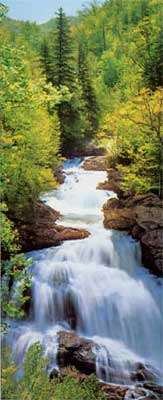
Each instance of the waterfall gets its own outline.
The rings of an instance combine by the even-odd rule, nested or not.
[[[94,343],[94,351],[96,355],[96,369],[98,378],[110,382],[131,383],[130,376],[133,366],[139,363],[145,364],[159,377],[161,373],[161,338],[161,288],[156,278],[151,275],[141,265],[139,244],[126,234],[104,229],[102,221],[102,207],[109,196],[115,196],[113,193],[96,189],[98,183],[106,179],[106,172],[85,171],[78,159],[65,163],[66,180],[59,190],[54,190],[44,195],[43,200],[50,206],[61,212],[61,218],[58,222],[66,226],[81,227],[87,229],[91,234],[87,239],[65,242],[60,246],[31,253],[34,260],[31,270],[32,276],[32,320],[21,322],[15,322],[10,329],[7,339],[7,343],[12,343],[14,353],[18,362],[22,361],[25,352],[33,342],[40,341],[50,361],[50,368],[57,365],[56,358],[58,346],[57,332],[61,330],[75,330],[78,334],[92,339]]]

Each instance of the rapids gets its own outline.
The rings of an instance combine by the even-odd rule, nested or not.
[[[64,183],[59,189],[48,192],[42,198],[47,204],[60,212],[62,217],[57,222],[67,226],[86,228],[91,233],[87,239],[64,242],[61,246],[34,252],[28,255],[35,259],[31,268],[32,280],[32,312],[30,320],[19,322],[15,321],[10,328],[7,338],[7,344],[12,344],[13,353],[17,362],[21,363],[25,352],[33,342],[39,341],[42,343],[45,353],[49,358],[49,370],[57,366],[56,358],[58,345],[57,332],[61,330],[75,330],[78,334],[92,339],[95,344],[93,350],[96,354],[96,369],[98,378],[108,382],[132,384],[130,373],[134,368],[135,363],[142,363],[160,379],[161,373],[161,350],[162,346],[161,339],[162,328],[161,323],[161,289],[160,280],[151,275],[141,264],[141,257],[139,245],[126,234],[104,229],[103,224],[102,206],[109,196],[116,196],[112,193],[96,189],[98,183],[106,179],[106,172],[86,171],[81,167],[81,160],[75,159],[64,163],[66,178]]]

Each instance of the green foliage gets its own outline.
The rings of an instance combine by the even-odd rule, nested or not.
[[[78,379],[71,376],[64,377],[61,381],[58,379],[49,380],[48,376],[46,372],[46,367],[49,361],[43,357],[43,351],[41,345],[38,343],[34,343],[27,352],[23,363],[24,375],[17,383],[14,379],[14,376],[18,368],[12,362],[9,351],[3,348],[2,380],[2,398],[9,400],[17,399],[18,400],[58,400],[104,400],[104,396],[101,390],[100,390],[97,378],[93,375],[89,376],[83,383],[79,383]]]
[[[23,49],[7,46],[1,46],[1,71],[0,98],[1,112],[0,119],[2,135],[1,139],[2,175],[1,187],[2,199],[7,202],[9,210],[13,213],[21,214],[26,209],[32,206],[38,198],[40,193],[48,188],[55,187],[56,183],[51,168],[55,166],[59,159],[60,132],[57,120],[51,117],[48,111],[50,107],[54,107],[59,100],[59,93],[49,85],[47,84],[38,69],[36,79],[30,71],[30,65],[26,59],[25,53]]]
[[[87,131],[87,138],[91,137],[92,136],[97,132],[98,126],[99,115],[98,114],[99,108],[97,102],[95,91],[93,87],[93,84],[91,80],[89,68],[87,59],[86,58],[86,54],[82,44],[80,42],[79,47],[79,66],[78,64],[79,71],[78,76],[79,74],[79,83],[81,84],[83,103],[84,101],[84,114],[88,124]]]
[[[10,349],[5,348],[2,346],[1,352],[2,350],[1,357],[2,362],[1,371],[1,398],[5,400],[13,400],[17,399],[17,383],[14,377],[17,370],[16,366],[12,361],[11,353]]]
[[[16,318],[20,318],[24,317],[25,313],[24,307],[29,299],[28,290],[31,286],[30,279],[30,275],[28,271],[28,267],[31,262],[26,260],[23,254],[16,254],[21,251],[18,242],[18,233],[13,224],[8,218],[6,214],[7,210],[7,206],[2,202],[1,209],[1,248],[2,266],[1,270],[2,274],[1,295],[1,300],[2,308],[1,306],[2,317],[10,319]],[[2,324],[2,331],[6,330],[7,326],[3,321]]]
[[[79,16],[79,24],[73,28],[74,35],[86,45],[88,59],[92,61],[93,77],[96,87],[97,98],[101,108],[100,127],[96,142],[107,149],[109,165],[118,167],[123,172],[123,185],[125,189],[132,186],[133,190],[140,192],[148,190],[153,190],[161,196],[163,191],[162,172],[162,103],[162,60],[163,46],[161,23],[163,2],[158,0],[139,0],[135,2],[127,0],[110,0],[100,6],[96,5],[85,9]]]
[[[58,87],[62,86],[66,86],[71,89],[73,89],[74,79],[75,78],[74,74],[72,50],[70,30],[68,21],[62,8],[61,7],[58,11],[56,19],[56,28],[54,32],[54,43],[52,47],[53,54],[52,55],[52,74],[53,72],[52,79],[52,83]]]
[[[163,90],[158,88],[154,93],[146,89],[141,90],[139,94],[131,99],[127,102],[122,104],[120,108],[113,113],[106,116],[105,122],[103,129],[99,137],[102,143],[106,141],[108,148],[108,162],[119,167],[123,176],[123,185],[126,190],[130,186],[134,191],[141,192],[149,190],[154,190],[161,195],[162,188],[163,184],[162,179],[162,161],[163,127],[162,115],[163,97]],[[111,145],[109,149],[109,141]]]
[[[18,240],[18,234],[16,230],[15,228],[14,230],[14,224],[7,218],[6,213],[8,211],[7,206],[5,203],[1,203],[0,210],[1,208],[1,248],[2,258],[6,258],[7,255],[12,255],[16,253],[19,249]]]
[[[72,43],[72,36],[70,30],[69,21],[61,7],[57,13],[57,17],[55,21],[55,27],[47,36],[43,41],[41,51],[41,60],[44,71],[46,73],[47,81],[51,83],[62,90],[63,87],[67,87],[72,97],[67,102],[64,98],[57,107],[60,124],[61,134],[61,147],[63,154],[68,154],[82,146],[83,139],[87,130],[88,123],[87,118],[87,112],[84,106],[80,85],[77,80],[77,74],[75,70],[75,60]]]
[[[3,20],[8,11],[8,7],[5,5],[1,3],[0,4],[0,22]]]
[[[68,376],[64,378],[62,383],[56,385],[55,394],[55,399],[58,400],[63,400],[61,399],[68,400],[104,400],[104,395],[101,390],[100,391],[99,384],[97,379],[94,375],[90,375],[82,384],[79,384],[79,382],[76,378],[70,377]]]

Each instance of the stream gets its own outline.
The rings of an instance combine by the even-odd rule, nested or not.
[[[106,230],[103,226],[103,218],[102,207],[108,198],[116,195],[113,193],[96,189],[98,183],[106,180],[106,172],[100,171],[87,171],[82,168],[82,163],[80,159],[74,159],[64,163],[66,179],[59,189],[48,192],[43,197],[44,202],[62,214],[57,223],[61,225],[87,229],[91,236],[82,240],[66,241],[59,246],[30,253],[28,256],[33,258],[34,262],[31,268],[32,280],[32,300],[33,306],[31,319],[25,321],[13,322],[7,337],[7,344],[12,345],[13,353],[17,363],[21,363],[26,350],[36,341],[40,341],[43,346],[45,355],[49,357],[49,371],[58,367],[57,362],[58,339],[57,332],[74,330],[82,337],[91,338],[95,345],[93,350],[96,355],[96,371],[98,378],[107,382],[122,384],[132,384],[131,373],[138,363],[145,365],[147,369],[155,375],[157,381],[160,382],[162,366],[162,340],[161,311],[162,307],[160,279],[153,276],[141,265],[141,254],[139,244],[126,234],[110,230]],[[66,313],[65,306],[68,302],[71,306],[71,313]]]

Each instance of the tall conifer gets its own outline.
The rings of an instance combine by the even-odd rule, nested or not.
[[[90,136],[94,134],[97,131],[98,127],[98,106],[96,96],[91,79],[87,61],[86,57],[86,53],[84,49],[82,44],[80,42],[79,47],[79,81],[81,85],[82,89],[82,96],[85,104],[85,108],[88,121],[89,125],[89,132],[88,132]]]

